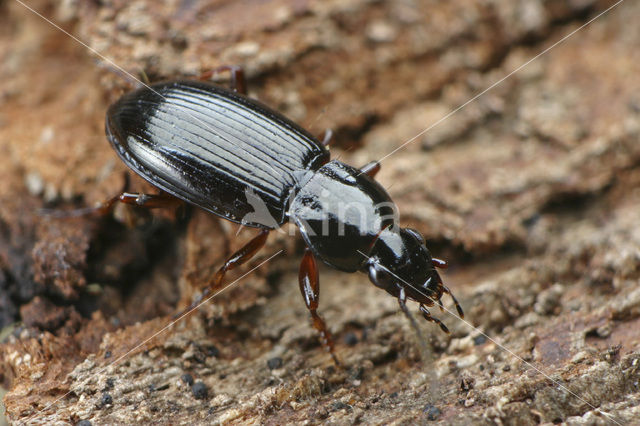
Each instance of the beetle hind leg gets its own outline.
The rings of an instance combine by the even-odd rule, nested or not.
[[[95,215],[101,216],[105,216],[111,212],[115,207],[117,203],[119,203],[141,207],[149,209],[156,208],[178,207],[184,205],[183,201],[167,193],[162,192],[158,194],[132,193],[127,192],[129,185],[129,179],[126,173],[121,193],[106,200],[93,207],[86,207],[69,210],[41,209],[39,214],[56,218],[70,218]]]
[[[202,293],[189,307],[174,315],[174,319],[183,316],[193,310],[200,305],[203,300],[216,295],[226,288],[229,284],[224,284],[225,273],[247,262],[263,247],[266,242],[269,233],[269,229],[262,229],[259,234],[237,251],[230,256],[215,274],[207,287]]]

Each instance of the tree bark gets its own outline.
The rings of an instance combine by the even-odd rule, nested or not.
[[[57,2],[40,0],[25,3],[61,28],[56,28],[17,2],[2,2],[0,18],[0,289],[0,368],[7,421],[41,423],[90,421],[94,424],[145,423],[351,423],[532,424],[547,422],[627,424],[640,417],[640,286],[640,75],[638,3],[605,1],[336,1],[250,0]],[[382,159],[378,180],[397,203],[402,224],[422,232],[434,257],[447,259],[451,268],[442,276],[466,310],[463,322],[448,301],[439,316],[452,332],[446,336],[433,323],[419,323],[427,342],[421,343],[393,298],[371,285],[363,274],[347,274],[320,267],[320,311],[335,337],[340,368],[320,348],[296,282],[303,245],[300,238],[276,232],[256,259],[228,276],[238,282],[191,316],[172,325],[171,314],[194,300],[227,255],[254,235],[246,228],[235,238],[237,227],[195,209],[149,213],[121,208],[106,217],[55,218],[39,209],[73,209],[108,199],[122,188],[126,169],[104,139],[104,116],[107,106],[130,87],[132,77],[152,80],[190,78],[227,63],[246,68],[250,95],[284,113],[318,136],[333,128],[332,157],[356,166]],[[153,188],[132,174],[132,190],[153,192]],[[280,250],[286,253],[258,266]]]

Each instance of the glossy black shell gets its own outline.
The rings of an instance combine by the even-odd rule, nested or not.
[[[276,228],[287,221],[288,202],[301,171],[317,169],[329,159],[329,152],[309,133],[280,114],[258,102],[213,84],[197,81],[172,81],[145,87],[126,94],[108,109],[106,121],[106,132],[109,140],[121,159],[133,170],[156,187],[185,201],[232,221],[254,227]],[[249,191],[265,203],[273,221],[247,220],[256,209],[246,197]]]
[[[337,269],[348,272],[358,272],[366,262],[376,239],[381,231],[397,224],[396,207],[383,187],[370,177],[353,167],[334,160],[320,167],[297,192],[291,203],[290,216],[299,228],[310,249],[327,264]]]

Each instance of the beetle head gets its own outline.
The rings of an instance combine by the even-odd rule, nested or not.
[[[437,259],[433,259],[420,233],[410,228],[386,228],[380,233],[373,246],[368,260],[364,267],[374,285],[383,289],[395,297],[400,298],[404,295],[408,299],[418,302],[425,317],[431,317],[423,306],[432,306],[436,303],[442,306],[440,300],[444,292],[450,294],[449,290],[443,284],[436,267],[445,267],[446,263]],[[451,295],[461,318],[463,315],[462,310],[455,298]]]
[[[443,292],[442,281],[434,266],[431,255],[424,243],[422,236],[416,231],[409,228],[398,229],[387,228],[381,232],[373,246],[369,260],[366,265],[370,280],[377,286],[385,290],[394,296],[398,297],[400,288],[404,288],[408,298],[429,306],[441,298]]]

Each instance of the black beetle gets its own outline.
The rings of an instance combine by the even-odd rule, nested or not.
[[[262,104],[247,97],[242,70],[237,67],[220,67],[232,72],[233,89],[229,90],[205,81],[170,81],[142,87],[123,96],[109,108],[106,117],[106,134],[114,149],[129,168],[165,193],[157,195],[123,193],[102,207],[108,207],[117,201],[151,207],[163,206],[180,199],[234,222],[261,229],[259,235],[230,257],[216,274],[205,295],[223,289],[224,273],[246,262],[264,245],[269,232],[291,220],[298,226],[307,245],[299,270],[299,285],[314,326],[320,333],[323,346],[333,355],[333,340],[323,320],[318,314],[319,282],[315,255],[330,266],[346,272],[365,271],[373,283],[398,299],[401,308],[407,315],[406,299],[417,301],[424,318],[438,324],[447,333],[447,328],[440,320],[432,317],[426,307],[439,303],[444,293],[450,294],[461,317],[462,310],[434,267],[445,267],[446,263],[431,256],[421,235],[416,230],[398,227],[394,204],[384,188],[373,179],[380,168],[379,162],[371,162],[360,170],[330,158],[326,145],[329,137],[320,142],[301,127]]]

